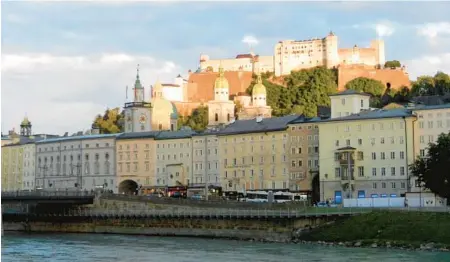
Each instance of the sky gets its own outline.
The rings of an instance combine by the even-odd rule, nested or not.
[[[89,130],[95,116],[109,108],[122,106],[126,99],[126,86],[132,86],[136,75],[136,65],[140,64],[140,74],[142,82],[147,89],[159,78],[162,82],[171,83],[176,76],[197,68],[200,54],[208,54],[212,59],[234,57],[239,53],[248,53],[251,43],[255,52],[261,55],[272,55],[275,42],[285,39],[300,40],[326,36],[331,29],[339,38],[339,47],[368,46],[371,40],[380,37],[385,41],[387,60],[398,60],[406,65],[412,80],[421,75],[434,75],[438,70],[450,74],[450,2],[269,2],[191,2],[73,1],[69,2],[41,1],[1,1],[1,52],[1,128],[3,133],[14,128],[18,132],[20,123],[26,115],[32,123],[34,133],[60,134]]]

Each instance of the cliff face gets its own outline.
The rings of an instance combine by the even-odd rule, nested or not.
[[[409,78],[408,74],[404,71],[399,69],[376,69],[372,67],[362,66],[340,66],[338,69],[338,85],[339,91],[345,90],[345,85],[350,81],[356,78],[360,77],[364,77],[376,80],[381,81],[386,87],[389,86],[393,89],[398,89],[404,86],[409,88],[411,84]]]

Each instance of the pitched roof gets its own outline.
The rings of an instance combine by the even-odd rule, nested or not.
[[[98,139],[109,138],[113,138],[118,136],[122,133],[118,133],[114,134],[104,134],[92,135],[72,136],[62,137],[47,139],[43,139],[37,142],[38,143],[44,143],[63,142],[68,141],[85,140]]]
[[[196,132],[192,130],[179,130],[177,131],[158,131],[140,132],[124,133],[117,137],[118,140],[129,139],[139,139],[152,138],[156,140],[175,139],[179,139],[192,137]]]
[[[262,119],[262,121],[258,122],[254,119],[244,120],[236,120],[235,122],[228,125],[217,133],[219,135],[228,135],[248,133],[264,132],[277,131],[285,130],[290,122],[298,118],[300,115],[287,115],[289,116],[266,118]]]
[[[429,105],[416,105],[412,107],[409,108],[412,110],[428,110],[445,109],[450,109],[450,103],[446,103],[448,104]]]
[[[354,90],[350,89],[343,91],[333,94],[328,95],[330,96],[334,96],[351,95],[356,95],[371,96],[370,94]]]
[[[322,121],[323,118],[318,117],[314,117],[312,118],[306,117],[302,115],[290,122],[289,124],[296,124],[307,123],[318,122]]]
[[[411,109],[401,108],[398,108],[394,109],[380,109],[361,111],[360,113],[354,114],[347,116],[327,119],[320,122],[348,121],[367,120],[372,119],[393,118],[410,117],[414,117],[414,116]]]

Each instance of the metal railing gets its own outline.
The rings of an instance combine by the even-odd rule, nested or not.
[[[2,197],[71,197],[75,196],[80,197],[92,197],[96,195],[93,192],[85,191],[44,191],[38,190],[40,191],[2,191],[1,194]]]

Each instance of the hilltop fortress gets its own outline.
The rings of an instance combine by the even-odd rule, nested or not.
[[[388,88],[398,89],[404,86],[410,87],[410,82],[406,67],[398,68],[383,68],[386,61],[385,54],[385,45],[383,39],[372,40],[369,47],[363,48],[355,45],[351,48],[339,48],[338,37],[331,31],[327,36],[321,39],[317,38],[308,40],[282,40],[275,44],[273,56],[262,56],[252,53],[238,55],[234,58],[222,59],[210,59],[209,55],[201,54],[199,64],[199,68],[194,72],[189,71],[189,75],[183,78],[179,75],[172,84],[162,84],[164,98],[174,103],[181,115],[188,115],[196,108],[201,105],[205,105],[214,98],[214,82],[219,74],[219,67],[223,68],[224,76],[229,82],[229,95],[233,97],[241,97],[252,81],[252,73],[273,72],[276,77],[288,75],[294,70],[306,69],[318,66],[325,66],[329,68],[338,68],[338,86],[341,91],[345,88],[345,84],[358,77],[364,77],[381,81]]]

